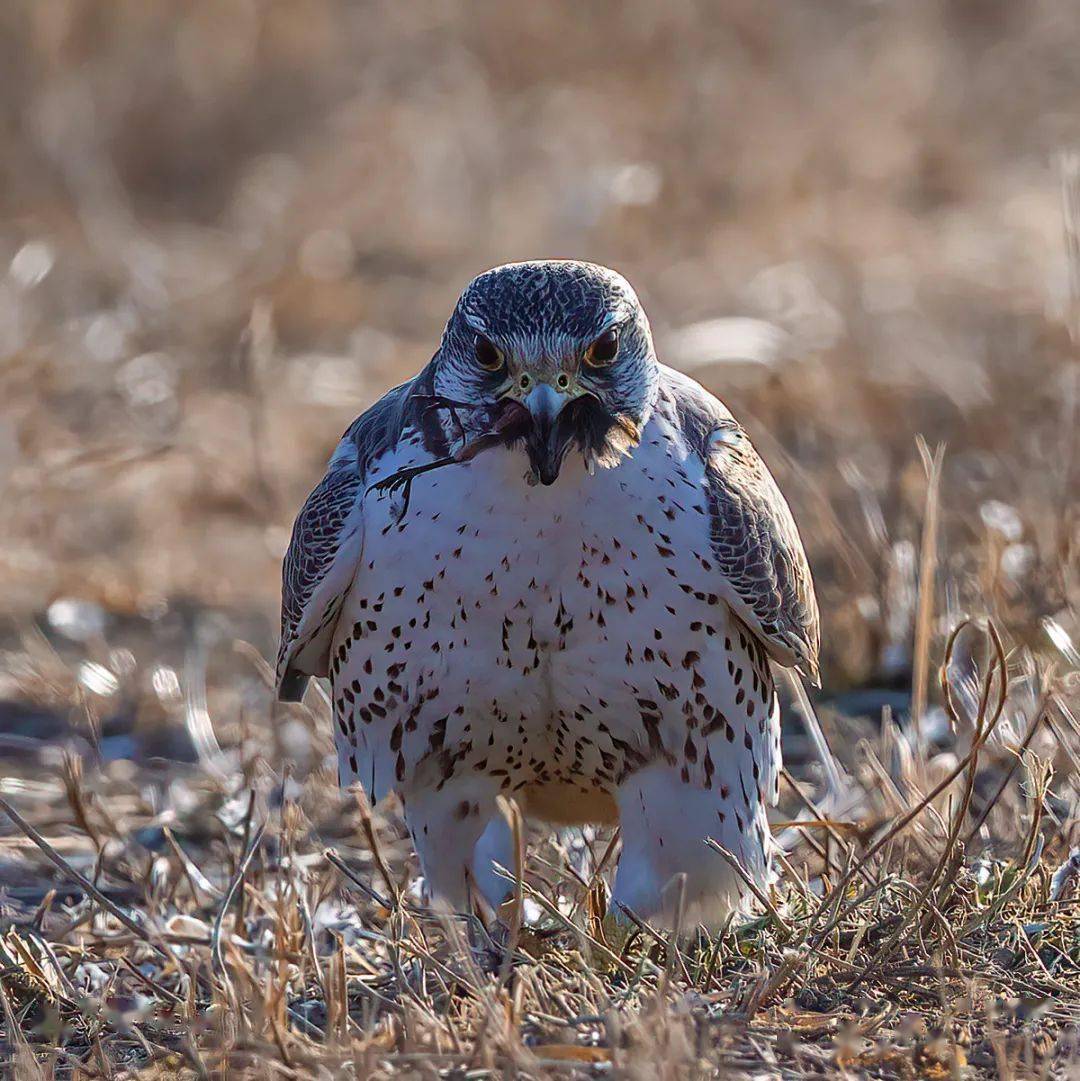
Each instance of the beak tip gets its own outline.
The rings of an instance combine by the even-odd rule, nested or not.
[[[558,434],[560,416],[568,400],[567,396],[546,383],[538,383],[523,403],[530,413],[532,420],[532,434],[529,440],[529,453],[538,481],[545,486],[551,486],[558,479],[565,442]]]

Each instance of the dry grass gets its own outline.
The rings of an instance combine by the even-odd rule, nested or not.
[[[776,830],[788,851],[763,915],[710,938],[687,927],[679,939],[644,926],[617,954],[598,935],[603,892],[595,887],[609,837],[536,837],[519,884],[521,902],[489,933],[479,921],[450,920],[424,907],[410,883],[411,858],[396,807],[373,817],[317,768],[301,780],[273,773],[259,754],[221,752],[156,778],[123,760],[83,778],[74,758],[61,763],[58,780],[9,776],[4,789],[28,810],[0,801],[13,826],[6,853],[23,874],[9,886],[0,962],[9,1060],[26,1076],[246,1076],[271,1069],[285,1077],[353,1070],[361,1076],[542,1076],[615,1072],[622,1076],[695,1076],[710,1069],[802,1076],[843,1069],[871,1076],[1063,1076],[1077,1064],[1080,1014],[1080,858],[1064,859],[1075,822],[1052,782],[1055,756],[1073,786],[1080,738],[1062,679],[1044,670],[1019,697],[1003,676],[1015,668],[994,633],[987,662],[970,666],[946,694],[967,749],[921,756],[898,728],[826,718],[840,789],[830,812],[813,805],[815,786],[791,780]],[[324,751],[328,726],[322,710],[288,707],[289,722]],[[164,783],[186,811],[162,810],[154,791]],[[1028,722],[1020,741],[1004,730],[1018,708]],[[956,674],[960,643],[975,630],[962,626],[950,647]]]
[[[791,5],[787,0],[463,7],[306,0],[303,5],[221,0],[14,0],[0,7],[0,567],[0,797],[19,819],[0,813],[0,1056],[21,1076],[548,1074],[690,1077],[705,1073],[1064,1077],[1080,1063],[1080,892],[1070,856],[1080,845],[1080,265],[1078,169],[1080,21],[1070,0],[919,0]],[[787,781],[774,827],[786,854],[761,916],[712,940],[641,932],[621,957],[589,938],[609,836],[529,837],[520,909],[505,914],[509,932],[442,920],[422,907],[397,808],[366,810],[336,788],[324,707],[273,707],[266,675],[287,526],[341,430],[377,394],[428,358],[456,292],[473,273],[502,260],[554,254],[615,264],[641,289],[664,357],[691,370],[737,411],[793,501],[820,589],[825,637],[817,722],[789,707],[784,736]]]

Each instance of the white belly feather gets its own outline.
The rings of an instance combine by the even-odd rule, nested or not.
[[[721,601],[711,553],[702,472],[666,419],[650,420],[640,447],[617,467],[588,475],[578,454],[569,455],[553,486],[527,486],[523,453],[499,449],[415,479],[404,516],[401,498],[369,491],[363,509],[365,532],[362,558],[339,623],[331,658],[342,780],[358,777],[376,800],[390,789],[439,784],[448,771],[474,770],[502,778],[503,787],[613,791],[629,771],[661,756],[680,765],[701,785],[730,789],[735,803],[751,810],[774,796],[779,760],[775,697],[764,653]],[[402,466],[401,457],[380,464],[371,481]]]

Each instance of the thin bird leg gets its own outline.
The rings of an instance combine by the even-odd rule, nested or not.
[[[501,433],[489,433],[465,445],[453,455],[444,456],[425,464],[403,468],[371,485],[368,490],[381,492],[392,491],[409,484],[418,476],[448,465],[465,463],[472,460],[481,451],[504,440]]]
[[[480,408],[483,403],[458,401],[441,395],[433,394],[418,394],[413,396],[416,400],[425,401],[430,403],[425,409],[432,409],[440,407],[453,407],[467,409],[471,409]]]
[[[465,440],[465,429],[457,411],[461,409],[474,410],[482,407],[485,403],[459,401],[439,394],[417,394],[416,399],[427,403],[424,407],[423,412],[424,416],[433,411],[444,409],[448,412],[459,433],[459,438]]]
[[[449,412],[454,423],[464,436],[464,428],[457,414],[457,409],[475,409],[480,408],[482,403],[471,403],[454,400],[441,395],[433,394],[429,395],[418,395],[417,398],[428,403],[424,408],[424,414],[439,409],[445,409]]]
[[[452,460],[459,463],[469,462],[484,450],[490,447],[504,444],[507,440],[506,432],[497,431],[484,434],[471,442],[464,445],[457,451]]]
[[[411,497],[411,486],[415,477],[450,464],[456,464],[458,459],[452,456],[446,456],[422,465],[403,468],[391,475],[376,482],[369,487],[368,491],[393,492],[403,488],[404,494],[404,503],[398,519],[403,518],[408,509]]]
[[[406,467],[376,482],[369,487],[368,491],[391,492],[404,489],[404,502],[399,518],[403,518],[409,507],[412,482],[418,476],[449,465],[467,463],[488,447],[502,443],[505,439],[504,433],[489,433],[465,445],[453,455],[441,457],[431,462],[416,466]]]

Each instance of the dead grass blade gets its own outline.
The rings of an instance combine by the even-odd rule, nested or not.
[[[232,985],[222,950],[222,932],[224,920],[234,898],[241,887],[246,873],[260,845],[267,826],[265,819],[257,828],[246,848],[226,891],[213,926],[211,937],[211,956],[214,972],[228,985]]]
[[[919,436],[918,447],[927,476],[927,486],[920,552],[918,597],[913,662],[912,722],[916,745],[920,757],[924,756],[923,720],[927,705],[930,665],[930,643],[933,617],[941,472],[945,449],[944,444],[939,444],[932,453],[923,439]]]
[[[149,932],[100,891],[88,878],[69,864],[34,827],[29,824],[6,800],[0,797],[0,807],[14,823],[68,879],[78,884],[103,908],[140,939],[157,952],[182,968],[178,960],[168,946],[151,936]]]

